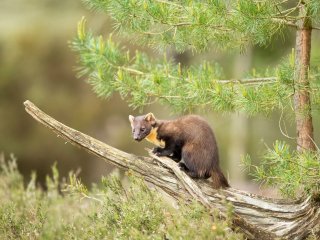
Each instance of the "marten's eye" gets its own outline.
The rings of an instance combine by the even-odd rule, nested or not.
[[[134,134],[135,130],[135,129],[133,129],[132,131]]]
[[[147,129],[143,127],[142,129],[141,127],[141,131],[143,131],[143,132]]]

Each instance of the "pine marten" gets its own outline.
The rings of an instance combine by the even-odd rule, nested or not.
[[[129,120],[131,124],[133,136],[134,140],[139,141],[145,139],[158,146],[152,150],[158,156],[167,156],[179,163],[180,168],[186,172],[191,178],[207,178],[212,177],[214,188],[221,188],[229,187],[229,185],[219,166],[219,157],[217,143],[213,131],[205,120],[198,116],[194,115],[189,115],[181,117],[175,120],[157,120],[152,113],[147,113],[149,114],[135,117],[129,114]]]

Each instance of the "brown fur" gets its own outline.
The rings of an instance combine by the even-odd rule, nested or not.
[[[230,187],[219,166],[219,157],[217,143],[213,131],[205,120],[198,116],[194,115],[190,115],[184,116],[175,120],[167,121],[156,120],[151,112],[147,115],[129,118],[134,131],[137,134],[138,129],[133,128],[138,125],[143,126],[144,132],[149,129],[149,133],[152,129],[157,128],[157,140],[165,142],[165,148],[158,147],[154,149],[154,153],[160,156],[170,156],[178,161],[181,168],[186,171],[187,174],[194,178],[208,178],[211,176],[213,181],[213,185],[215,188],[226,187]],[[139,141],[144,138],[145,132],[140,136],[134,138]]]

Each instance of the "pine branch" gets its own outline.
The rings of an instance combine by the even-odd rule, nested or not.
[[[203,204],[210,212],[213,209],[219,210],[222,216],[226,213],[228,208],[225,202],[232,204],[234,208],[234,226],[238,228],[250,239],[301,239],[305,238],[312,233],[319,236],[320,222],[320,208],[316,205],[308,198],[301,201],[287,201],[261,197],[231,188],[217,191],[212,188],[210,182],[206,180],[200,180],[196,181],[188,177],[185,173],[180,171],[175,163],[170,159],[162,157],[160,158],[149,153],[151,157],[140,157],[121,151],[91,137],[69,127],[59,122],[46,114],[29,101],[24,102],[26,111],[36,120],[50,129],[60,137],[74,145],[79,147],[97,156],[105,161],[125,170],[130,169],[146,181],[153,184],[174,198],[186,201],[196,200]]]
[[[273,145],[273,148],[267,148],[267,150],[262,157],[259,164],[261,166],[256,166],[252,164],[249,155],[244,160],[247,169],[253,168],[255,170],[250,173],[256,180],[263,182],[270,186],[276,187],[281,193],[287,197],[293,197],[299,195],[311,195],[316,199],[320,193],[320,171],[319,152],[309,152],[299,153],[295,150],[291,150],[289,145],[283,142],[277,140]]]
[[[277,10],[270,1],[209,1],[201,2],[195,1],[187,3],[183,3],[176,1],[166,1],[162,0],[154,1],[145,1],[139,0],[135,1],[111,0],[107,1],[99,0],[87,0],[85,1],[92,9],[99,9],[110,14],[116,22],[116,28],[120,33],[131,34],[131,39],[140,44],[145,44],[158,49],[162,49],[169,45],[174,45],[179,52],[191,48],[196,51],[201,51],[213,46],[228,49],[238,47],[242,47],[246,44],[252,43],[262,45],[266,44],[274,34],[281,32],[282,26],[294,24],[285,19],[277,19],[279,16]],[[276,16],[272,20],[270,16]],[[132,39],[132,34],[136,35]]]
[[[245,111],[250,114],[263,113],[267,114],[279,106],[279,101],[284,101],[284,104],[289,103],[288,99],[292,95],[293,89],[290,80],[293,70],[286,65],[268,73],[276,76],[270,77],[261,77],[256,74],[252,78],[240,79],[224,79],[221,69],[217,64],[213,65],[206,62],[199,66],[182,69],[180,64],[175,64],[167,60],[165,55],[163,62],[154,62],[145,54],[137,52],[133,55],[124,51],[110,38],[106,41],[100,37],[96,38],[85,31],[85,19],[79,23],[78,32],[78,38],[72,42],[73,49],[79,53],[82,67],[79,72],[81,76],[84,75],[88,76],[88,81],[99,96],[107,97],[117,90],[123,98],[128,100],[133,107],[141,107],[152,103],[157,100],[161,103],[170,105],[177,111],[183,112],[192,111],[194,107],[210,108],[216,111]]]
[[[276,23],[285,24],[283,25],[289,26],[295,28],[297,28],[297,26],[294,22],[286,20],[287,19],[283,19],[278,17],[274,17],[273,19],[272,17],[272,21]]]
[[[240,79],[222,80],[215,80],[219,83],[225,83],[223,84],[232,83],[238,83],[243,85],[256,84],[268,84],[275,83],[277,81],[277,77],[262,77],[258,78],[252,78]]]

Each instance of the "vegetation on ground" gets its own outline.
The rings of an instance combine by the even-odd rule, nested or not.
[[[29,183],[25,184],[22,176],[17,169],[17,161],[13,158],[6,163],[2,157],[0,168],[0,239],[191,239],[244,239],[241,235],[230,230],[232,218],[231,207],[227,219],[221,221],[217,213],[209,213],[207,209],[197,203],[177,203],[171,199],[164,200],[163,196],[155,189],[150,188],[140,179],[136,177],[131,173],[127,174],[130,180],[126,185],[117,176],[102,178],[100,186],[94,185],[90,191],[84,186],[74,173],[69,173],[69,180],[59,180],[59,173],[56,166],[52,166],[52,176],[47,176],[46,186],[48,190],[43,190],[37,186],[35,173],[33,173]]]

